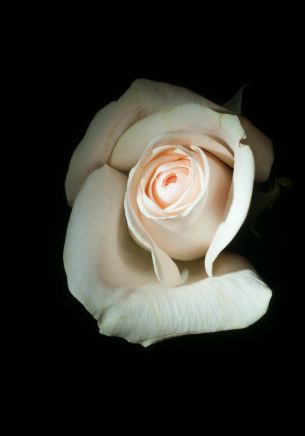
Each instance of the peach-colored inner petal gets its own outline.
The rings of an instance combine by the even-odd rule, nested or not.
[[[177,201],[184,192],[188,186],[190,177],[190,159],[188,158],[183,159],[160,166],[154,174],[149,183],[150,189],[148,193],[149,197],[157,203],[161,208],[165,208]]]
[[[172,218],[181,212],[188,213],[189,208],[192,207],[199,195],[203,195],[204,188],[208,173],[207,162],[203,153],[197,146],[189,147],[170,145],[172,146],[161,146],[155,148],[141,168],[142,169],[141,180],[137,190],[137,201],[140,211],[146,216],[150,218]]]
[[[130,232],[132,236],[139,245],[152,252],[157,276],[164,277],[171,282],[179,279],[174,268],[175,264],[169,262],[174,259],[186,261],[196,259],[205,255],[219,225],[223,219],[232,179],[231,158],[224,162],[218,152],[216,145],[207,136],[184,132],[178,134],[169,132],[152,139],[136,165],[130,170],[125,200],[125,212]],[[159,256],[167,256],[167,266],[160,270],[158,260]],[[220,143],[219,150],[226,150]],[[162,253],[157,254],[157,249],[161,249]],[[205,142],[209,145],[206,151]],[[171,274],[166,270],[171,268]]]

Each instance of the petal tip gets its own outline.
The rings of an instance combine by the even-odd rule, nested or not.
[[[205,257],[204,263],[204,267],[207,275],[210,279],[213,275],[212,273],[213,271],[213,261],[210,257],[208,252]]]

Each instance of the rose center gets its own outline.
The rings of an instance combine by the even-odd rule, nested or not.
[[[168,184],[175,183],[177,180],[177,176],[175,174],[171,174],[163,181],[163,185],[166,186],[170,185]]]
[[[190,163],[186,158],[183,162],[184,166],[177,165],[175,161],[165,165],[159,167],[156,173],[157,173],[152,183],[152,193],[154,201],[162,208],[166,207],[176,202],[184,193],[188,186],[189,168]],[[170,170],[170,166],[175,167]]]
[[[154,156],[149,163],[141,181],[141,188],[144,192],[144,198],[146,203],[152,207],[153,202],[159,209],[168,209],[163,213],[177,213],[187,207],[197,198],[201,191],[201,184],[204,179],[203,169],[201,166],[201,159],[197,151],[191,150],[187,148],[175,146],[167,146],[163,148],[159,147],[159,153],[154,153]]]

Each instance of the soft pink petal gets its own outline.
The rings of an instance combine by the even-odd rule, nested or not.
[[[209,167],[209,179],[207,182],[207,191],[204,198],[200,205],[200,211],[196,211],[196,215],[191,214],[168,221],[164,220],[156,220],[142,215],[141,220],[155,242],[171,257],[175,259],[186,260],[196,259],[205,255],[210,244],[219,225],[222,220],[232,180],[232,170],[216,158],[207,153],[207,160]]]

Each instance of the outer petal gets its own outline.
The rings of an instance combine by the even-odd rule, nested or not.
[[[244,117],[240,117],[240,121],[242,125],[246,132],[246,143],[250,146],[253,153],[254,158],[255,162],[255,180],[258,182],[262,182],[266,181],[269,177],[274,158],[272,141],[263,133],[252,124],[249,120]]]
[[[138,122],[125,132],[116,145],[110,158],[110,165],[117,169],[127,171],[131,169],[138,161],[151,139],[159,135],[169,132],[172,134],[176,131],[191,131],[190,135],[199,134],[207,134],[233,150],[237,148],[241,139],[245,137],[245,133],[236,115],[219,113],[212,110],[199,104],[189,103],[155,113]],[[224,147],[220,146],[220,149]]]
[[[69,263],[70,256],[65,253],[72,253],[74,257],[77,256],[80,263],[88,261],[88,268],[99,275],[105,273],[106,281],[113,284],[117,281],[125,283],[145,283],[152,280],[156,280],[153,264],[157,275],[162,282],[175,285],[182,281],[178,268],[172,259],[168,256],[154,243],[151,248],[153,263],[149,254],[143,250],[138,250],[136,244],[130,238],[126,223],[123,206],[127,182],[127,176],[106,165],[102,168],[97,170],[89,176],[78,196],[73,207],[68,228],[64,256],[64,261]],[[77,235],[70,237],[71,233],[78,232],[80,223],[85,224],[79,236],[88,235],[88,239],[83,240]],[[87,272],[79,269],[73,275],[73,279]],[[128,245],[127,249],[122,251],[122,245]],[[86,246],[92,243],[92,251]],[[74,286],[69,284],[70,289],[73,293]]]
[[[97,320],[102,334],[125,337],[130,342],[140,343],[145,346],[157,341],[177,335],[243,328],[259,319],[266,311],[272,292],[257,276],[245,260],[233,254],[222,254],[216,262],[214,272],[217,277],[207,278],[202,268],[202,260],[184,263],[190,273],[187,284],[170,288],[162,287],[156,279],[149,254],[136,245],[129,236],[124,216],[123,201],[126,185],[126,177],[107,166],[96,171],[88,178],[76,200],[72,212],[67,234],[64,253],[64,260],[70,291],[92,314]]]
[[[242,145],[235,150],[235,163],[231,191],[227,205],[227,212],[223,221],[219,226],[209,248],[205,258],[205,267],[208,274],[210,277],[212,274],[212,269],[214,261],[222,250],[229,244],[240,228],[246,218],[249,208],[252,196],[255,166],[253,155],[251,149],[246,145]]]
[[[107,162],[110,155],[116,143],[123,133],[133,124],[137,121],[157,111],[162,110],[192,101],[213,108],[217,108],[217,105],[202,97],[186,89],[165,83],[151,81],[143,79],[138,79],[132,83],[130,87],[121,97],[118,101],[111,103],[99,111],[92,121],[83,139],[76,149],[72,157],[66,179],[66,193],[69,204],[72,204],[79,190],[87,176],[93,171]]]
[[[90,124],[84,137],[74,152],[71,159],[65,181],[65,187],[68,204],[72,205],[75,198],[86,178],[91,172],[106,163],[111,152],[114,144],[126,129],[131,122],[133,112],[125,117],[120,127],[117,124],[116,116],[119,111],[119,106],[118,102],[112,102],[97,113]]]
[[[98,112],[92,121],[84,137],[73,154],[65,182],[68,203],[72,204],[87,175],[107,162],[117,142],[127,129],[138,121],[154,113],[188,103],[194,103],[222,112],[227,112],[227,110],[197,94],[184,88],[160,82],[155,82],[143,79],[137,79],[117,102],[112,102]],[[256,181],[263,181],[267,179],[270,172],[273,159],[272,143],[269,139],[246,119],[241,116],[241,121],[248,138],[247,142],[252,148],[256,164]],[[129,150],[133,159],[133,144],[129,143]],[[121,164],[113,163],[116,168],[121,169]],[[118,160],[119,153],[115,153]],[[127,165],[123,161],[123,166]]]

